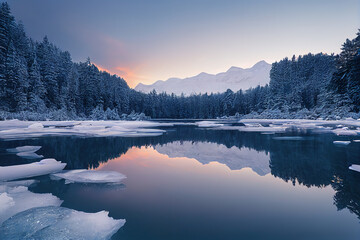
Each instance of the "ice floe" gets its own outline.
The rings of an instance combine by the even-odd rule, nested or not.
[[[360,172],[360,165],[352,164],[349,168],[350,170],[354,170],[355,171]]]
[[[81,169],[77,170],[73,170],[63,171],[58,173],[52,174],[53,177],[58,178],[65,179],[67,183],[71,183],[75,182],[82,183],[120,183],[124,178],[125,180],[126,176],[118,172],[114,171],[98,171],[92,170]]]
[[[174,126],[174,124],[168,123],[163,123],[148,121],[57,121],[28,122],[16,121],[0,121],[0,138],[5,139],[22,139],[45,136],[56,136],[67,135],[101,137],[106,136],[136,137],[153,136],[158,136],[164,133],[165,131],[155,127]]]
[[[199,127],[209,128],[216,127],[220,127],[225,125],[215,121],[199,121],[201,122],[196,122],[196,125]]]
[[[22,146],[18,147],[9,149],[6,150],[9,152],[15,153],[26,152],[35,152],[39,150],[40,148],[41,150],[41,146]]]
[[[200,127],[208,128],[216,130],[236,130],[244,132],[276,133],[291,132],[299,133],[301,134],[310,132],[317,133],[332,133],[341,136],[353,136],[360,135],[360,121],[352,119],[340,120],[316,120],[294,119],[243,119],[238,122],[240,126],[236,126],[232,123],[227,124],[226,121],[222,121],[218,120],[214,121],[203,121],[195,123]],[[243,124],[246,126],[241,126]]]
[[[126,219],[114,219],[108,216],[108,212],[102,211],[95,213],[86,213],[62,207],[50,206],[48,207],[43,207],[33,208],[17,214],[4,222],[0,228],[0,239],[4,240],[17,239],[40,239],[47,240],[66,239],[89,240],[110,239],[112,235],[118,231],[125,223]]]
[[[343,136],[354,136],[358,135],[358,131],[354,130],[350,130],[349,128],[345,127],[341,128],[340,128],[332,130],[332,132],[336,134],[336,135]]]
[[[36,154],[35,152],[42,148],[40,147],[42,146],[22,146],[14,148],[8,149],[7,150],[7,151],[12,153],[16,153],[17,156],[29,159],[33,159],[42,158],[44,157],[41,155]]]
[[[348,145],[352,142],[350,141],[333,141],[334,144],[339,145]]]
[[[41,194],[33,193],[28,190],[28,186],[36,182],[33,180],[24,181],[6,182],[0,183],[0,225],[7,219],[18,213],[35,207],[52,206],[60,206],[62,202],[61,200],[51,194]]]
[[[16,155],[23,158],[30,159],[37,159],[42,158],[45,156],[41,155],[36,154],[38,153],[32,152],[19,152],[21,153],[17,153]]]
[[[39,162],[34,163],[17,165],[0,167],[0,181],[8,181],[13,180],[38,176],[44,175],[52,173],[58,172],[65,168],[66,164],[61,162],[54,159],[44,159]]]

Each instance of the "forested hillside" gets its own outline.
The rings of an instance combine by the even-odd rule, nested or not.
[[[73,63],[69,52],[61,50],[52,44],[46,36],[41,42],[34,41],[26,35],[24,27],[21,23],[17,23],[11,13],[7,3],[2,3],[0,10],[0,119],[16,118],[33,120],[42,119],[54,119],[58,120],[73,119],[119,119],[132,112],[142,113],[153,118],[212,118],[235,115],[249,117],[278,118],[334,118],[351,116],[359,119],[360,101],[360,31],[354,40],[346,40],[339,55],[312,54],[284,59],[272,64],[270,75],[270,84],[262,87],[258,87],[244,91],[234,92],[230,90],[220,94],[199,94],[186,97],[153,92],[147,94],[141,93],[129,88],[125,80],[120,77],[101,71],[88,59],[84,62]]]

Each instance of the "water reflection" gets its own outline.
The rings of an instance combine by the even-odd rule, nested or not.
[[[271,172],[269,165],[270,156],[264,151],[258,151],[244,147],[240,148],[233,146],[229,148],[222,144],[211,143],[207,142],[176,141],[161,145],[154,145],[157,152],[164,154],[172,158],[177,157],[182,157],[193,158],[202,163],[207,164],[211,162],[218,162],[226,165],[232,170],[238,170],[249,167],[258,174],[262,176]]]
[[[111,217],[128,219],[126,225],[115,235],[113,239],[238,239],[242,237],[246,239],[290,239],[324,239],[355,239],[360,232],[358,228],[358,221],[347,211],[337,212],[333,204],[332,197],[336,192],[329,186],[319,188],[315,187],[309,188],[303,184],[294,186],[280,178],[275,178],[270,174],[261,177],[250,168],[244,168],[240,170],[232,170],[224,164],[213,162],[204,165],[194,158],[180,157],[170,157],[165,154],[160,153],[152,147],[133,147],[123,155],[100,164],[98,170],[113,170],[121,172],[128,176],[122,188],[104,188],[97,185],[63,184],[60,191],[56,190],[59,183],[49,180],[47,190],[64,200],[63,206],[82,211],[93,212],[104,210],[109,211]],[[40,181],[39,185],[31,190],[36,191],[44,191],[44,185],[46,181]]]
[[[234,239],[234,236],[256,239],[351,239],[359,235],[358,222],[348,211],[335,211],[346,208],[360,217],[360,174],[347,169],[349,164],[360,164],[360,144],[355,143],[345,147],[337,147],[332,144],[333,140],[346,140],[350,137],[341,138],[327,134],[313,136],[305,141],[273,140],[274,136],[248,132],[207,130],[189,126],[170,128],[163,136],[144,138],[98,138],[54,137],[17,141],[0,142],[0,149],[12,148],[21,145],[38,145],[44,147],[37,153],[48,157],[52,157],[68,163],[68,168],[95,168],[107,170],[116,170],[128,176],[123,185],[114,188],[92,185],[73,184],[67,185],[43,177],[39,184],[31,189],[36,192],[50,192],[64,201],[63,206],[82,211],[93,212],[104,210],[110,211],[110,216],[117,218],[127,218],[127,223],[113,239],[143,239],[150,235],[152,239]],[[32,161],[3,153],[0,165],[7,165]]]

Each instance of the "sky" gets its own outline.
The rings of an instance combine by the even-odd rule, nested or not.
[[[158,80],[165,80],[172,77],[188,77],[196,75],[201,72],[214,73],[224,72],[232,66],[247,68],[262,60],[271,63],[293,55],[302,55],[310,52],[339,53],[341,45],[347,38],[353,39],[360,26],[360,0],[181,0],[75,0],[9,0],[8,2],[16,19],[22,21],[29,36],[36,40],[41,41],[45,35],[61,49],[69,51],[74,61],[85,61],[88,56],[99,68],[123,77],[132,88],[139,83],[150,84]]]

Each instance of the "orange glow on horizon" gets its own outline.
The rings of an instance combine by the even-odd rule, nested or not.
[[[104,71],[118,76],[122,78],[126,81],[129,86],[129,87],[134,88],[138,83],[146,81],[147,79],[146,77],[138,75],[134,71],[127,67],[116,67],[113,69],[109,69],[102,66],[93,62],[92,62],[100,71]]]

